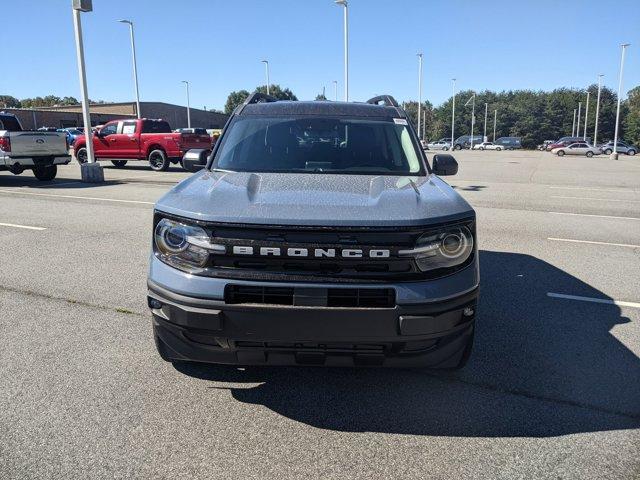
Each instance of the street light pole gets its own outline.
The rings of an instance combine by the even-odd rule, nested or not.
[[[485,110],[484,129],[484,141],[488,140],[487,139],[487,121],[488,107],[488,103],[485,103]]]
[[[472,104],[472,110],[471,127],[470,144],[470,148],[472,151],[473,147],[473,135],[475,116],[475,98],[476,94],[474,93],[470,99],[465,103],[466,107],[471,100]]]
[[[87,156],[87,162],[80,165],[81,171],[81,178],[82,182],[99,183],[104,182],[104,175],[101,165],[95,161],[93,145],[93,138],[91,127],[88,93],[85,65],[81,19],[80,12],[92,12],[92,4],[91,0],[72,0],[72,9],[78,68],[79,80],[81,91],[84,131]]]
[[[190,110],[190,105],[189,86],[189,82],[184,80],[180,83],[184,83],[186,87],[187,105],[187,127],[191,129]]]
[[[626,49],[630,44],[621,44],[622,49],[621,60],[619,75],[619,81],[617,99],[617,105],[616,118],[614,140],[614,148],[612,153],[611,158],[617,160],[618,156],[617,151],[618,138],[619,130],[619,122],[622,90],[624,62]]]
[[[337,80],[335,80],[333,81],[334,87],[334,92],[335,100],[337,103],[338,99],[338,84]]]
[[[579,102],[577,117],[577,125],[575,135],[577,138],[579,135],[580,128],[581,110],[582,102]]]
[[[575,137],[575,132],[576,114],[577,111],[574,107],[573,114],[573,118],[572,131],[571,136],[574,137]]]
[[[122,19],[117,22],[128,24],[130,29],[130,35],[132,52],[133,72],[135,90],[136,98],[136,106],[137,118],[140,119],[141,117],[141,112],[139,95],[138,78],[137,71],[136,50],[135,46],[134,33],[133,22],[125,19]]]
[[[494,120],[493,137],[493,142],[497,141],[496,140],[496,133],[497,115],[497,109],[495,109],[494,112]]]
[[[598,77],[598,91],[597,95],[596,114],[595,121],[594,136],[593,143],[594,147],[597,146],[598,121],[599,119],[599,110],[601,91],[601,85],[603,74],[599,74]]]
[[[348,51],[348,4],[347,0],[335,0],[335,4],[340,5],[344,7],[344,81],[345,85],[344,88],[344,92],[345,102],[348,102],[349,98],[349,84]]]
[[[418,122],[417,129],[418,137],[420,137],[421,127],[421,122],[422,100],[421,102],[422,96],[422,74],[423,56],[422,52],[417,54],[419,60],[418,79]]]
[[[451,133],[451,143],[450,147],[452,151],[453,149],[454,145],[454,141],[455,119],[455,108],[456,86],[456,80],[454,77],[452,80],[452,110]]]
[[[265,64],[266,76],[266,94],[269,95],[270,95],[270,87],[269,68],[269,64],[268,60],[263,60],[260,62]]]
[[[590,96],[590,92],[588,90],[587,93],[587,97],[585,111],[585,117],[584,128],[583,139],[586,143],[587,126],[588,120],[589,100]]]

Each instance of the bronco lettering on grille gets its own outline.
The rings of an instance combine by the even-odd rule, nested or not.
[[[297,247],[284,248],[276,247],[264,247],[242,246],[234,245],[231,252],[236,255],[247,255],[270,256],[304,257],[325,258],[334,258],[337,256],[344,258],[361,258],[365,257],[372,258],[390,258],[390,249],[371,249],[367,250],[359,248],[338,249],[332,248],[313,248],[313,249]]]

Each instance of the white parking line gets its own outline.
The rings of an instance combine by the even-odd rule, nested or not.
[[[549,212],[547,213],[558,215],[582,216],[588,217],[607,218],[615,219],[634,220],[640,220],[640,218],[633,217],[615,216],[602,215],[584,214],[579,213],[561,212]]]
[[[52,197],[74,199],[91,200],[111,202],[154,205],[156,202],[140,201],[134,200],[114,199],[97,197],[77,196],[70,195],[48,194],[40,193],[9,190],[0,189],[0,193],[16,194],[21,195],[27,195],[48,197]]]
[[[609,304],[620,306],[630,307],[635,308],[640,308],[640,303],[622,301],[607,299],[600,298],[579,296],[556,293],[551,292],[547,292],[547,296],[553,298],[565,299],[572,300],[590,302],[594,303]]]
[[[34,230],[40,231],[45,230],[47,228],[22,225],[6,223],[0,223],[0,226],[25,229]]]
[[[550,196],[550,198],[565,199],[589,200],[605,201],[610,202],[640,203],[640,200],[636,200],[614,199],[603,198],[591,197],[587,197],[565,196]]]
[[[600,245],[617,246],[621,247],[636,248],[640,248],[640,245],[626,244],[613,243],[605,242],[592,241],[572,239],[568,239],[548,237],[547,240],[553,241],[566,242],[580,243]]]

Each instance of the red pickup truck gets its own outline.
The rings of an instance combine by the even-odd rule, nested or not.
[[[171,163],[179,163],[186,152],[191,148],[211,149],[211,137],[207,134],[179,133],[173,133],[168,122],[162,120],[144,119],[111,120],[94,133],[93,138],[94,155],[97,160],[109,160],[117,167],[124,167],[129,160],[148,160],[151,168],[156,171],[166,171]],[[74,152],[79,164],[87,161],[86,139],[84,135],[78,137],[74,143]]]

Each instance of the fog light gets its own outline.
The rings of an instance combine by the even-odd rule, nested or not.
[[[473,308],[471,307],[465,307],[463,311],[463,316],[468,317],[469,317],[473,316],[475,312]]]
[[[149,308],[154,309],[158,309],[162,308],[162,303],[158,300],[154,298],[150,297],[148,297],[148,304]]]

